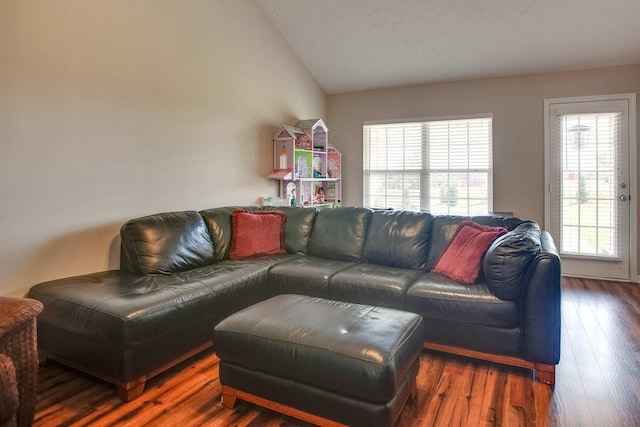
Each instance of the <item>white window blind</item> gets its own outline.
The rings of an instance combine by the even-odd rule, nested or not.
[[[488,117],[385,124],[365,124],[364,129],[364,205],[376,208],[390,208],[428,211],[437,214],[480,214],[492,211],[492,119]]]
[[[618,185],[620,166],[620,121],[621,113],[607,113],[558,115],[559,143],[561,164],[559,181],[560,185],[558,211],[561,252],[565,254],[595,255],[614,258],[619,257],[619,240],[617,234],[619,219]]]

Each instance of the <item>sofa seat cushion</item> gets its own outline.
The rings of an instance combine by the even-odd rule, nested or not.
[[[408,290],[405,297],[406,309],[417,313],[426,318],[432,318],[457,322],[503,328],[516,328],[519,323],[519,302],[501,300],[494,296],[484,283],[479,283],[468,285],[458,283],[450,279],[435,273],[427,273],[418,279]]]
[[[304,256],[294,260],[276,265],[269,271],[269,287],[274,295],[289,293],[328,298],[330,297],[328,286],[330,278],[337,273],[354,265],[353,262],[334,260],[311,256]]]
[[[155,275],[139,276],[117,271],[108,271],[47,282],[34,286],[29,292],[30,297],[40,300],[44,305],[44,309],[38,321],[75,334],[108,343],[119,348],[133,347],[158,337],[167,336],[203,322],[216,322],[233,312],[268,297],[267,278],[269,268],[275,263],[289,259],[298,255],[280,255],[256,258],[251,260],[226,261],[184,272],[167,275]]]
[[[423,270],[408,269],[391,267],[374,264],[364,263],[355,265],[339,272],[332,276],[329,282],[329,294],[331,299],[366,304],[403,309],[405,305],[404,297],[407,290],[418,278],[424,274]]]

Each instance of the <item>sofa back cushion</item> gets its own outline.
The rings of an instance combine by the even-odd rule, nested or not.
[[[366,208],[346,207],[345,208],[323,209],[317,213],[308,247],[308,254],[315,256],[344,261],[361,261],[366,233],[372,211]]]
[[[519,300],[522,292],[523,282],[529,267],[536,255],[541,249],[541,229],[536,223],[527,221],[520,224],[511,231],[495,240],[486,253],[483,263],[483,268],[486,284],[490,291],[497,297],[501,299],[515,301]]]
[[[431,270],[445,251],[456,232],[460,223],[465,219],[469,219],[468,217],[444,215],[435,215],[432,220],[431,235],[431,241],[428,252],[426,266],[428,270]]]
[[[255,206],[232,206],[228,207],[221,207],[200,211],[200,214],[204,220],[212,241],[214,253],[214,261],[220,261],[229,259],[229,253],[231,244],[232,232],[231,214],[234,210],[239,209],[249,211],[257,211],[259,208]]]
[[[469,219],[478,224],[493,227],[503,227],[509,231],[513,230],[517,226],[526,221],[521,218],[515,217],[508,217],[496,215],[479,215],[470,217]]]
[[[130,220],[122,226],[120,231],[122,243],[121,258],[121,269],[137,274],[168,274],[200,267],[214,262],[214,255],[212,242],[203,219],[197,212],[191,211],[163,213]]]
[[[291,253],[306,254],[311,233],[317,212],[317,209],[294,207],[275,207],[269,206],[263,208],[264,211],[277,210],[285,213],[287,218],[285,224],[284,236],[285,240],[285,248],[287,253]]]
[[[478,224],[491,227],[504,227],[509,231],[525,221],[519,218],[487,215],[471,216],[445,215],[435,215],[432,220],[431,237],[431,242],[427,258],[427,269],[431,270],[447,248],[457,229],[460,223],[465,220],[470,220]]]
[[[402,268],[419,269],[426,269],[427,255],[430,244],[432,214],[407,211],[374,211],[371,216],[365,242],[363,256],[365,262]]]

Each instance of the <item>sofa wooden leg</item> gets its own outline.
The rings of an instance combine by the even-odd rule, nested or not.
[[[38,360],[39,366],[45,366],[49,365],[49,362],[50,360],[47,354],[47,352],[41,349],[38,349]]]
[[[116,384],[119,396],[122,401],[128,402],[138,397],[143,393],[145,386],[146,382],[145,381],[141,382],[119,382]]]
[[[237,389],[227,386],[223,385],[221,395],[221,402],[224,407],[232,410],[235,406],[237,395]]]
[[[553,385],[555,384],[555,371],[556,365],[536,364],[535,366],[536,374],[538,381],[546,384]]]

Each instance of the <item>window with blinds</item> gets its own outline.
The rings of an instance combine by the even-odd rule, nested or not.
[[[364,156],[363,163],[364,185],[364,205],[370,207],[429,211],[435,214],[458,214],[462,215],[486,213],[492,211],[492,117],[473,118],[384,124],[364,124]]]
[[[620,164],[620,122],[621,112],[591,114],[571,114],[558,116],[559,143],[561,164],[559,181],[560,185],[559,197],[560,243],[562,253],[569,254],[595,255],[607,257],[619,257],[618,233],[619,207],[617,193]]]

